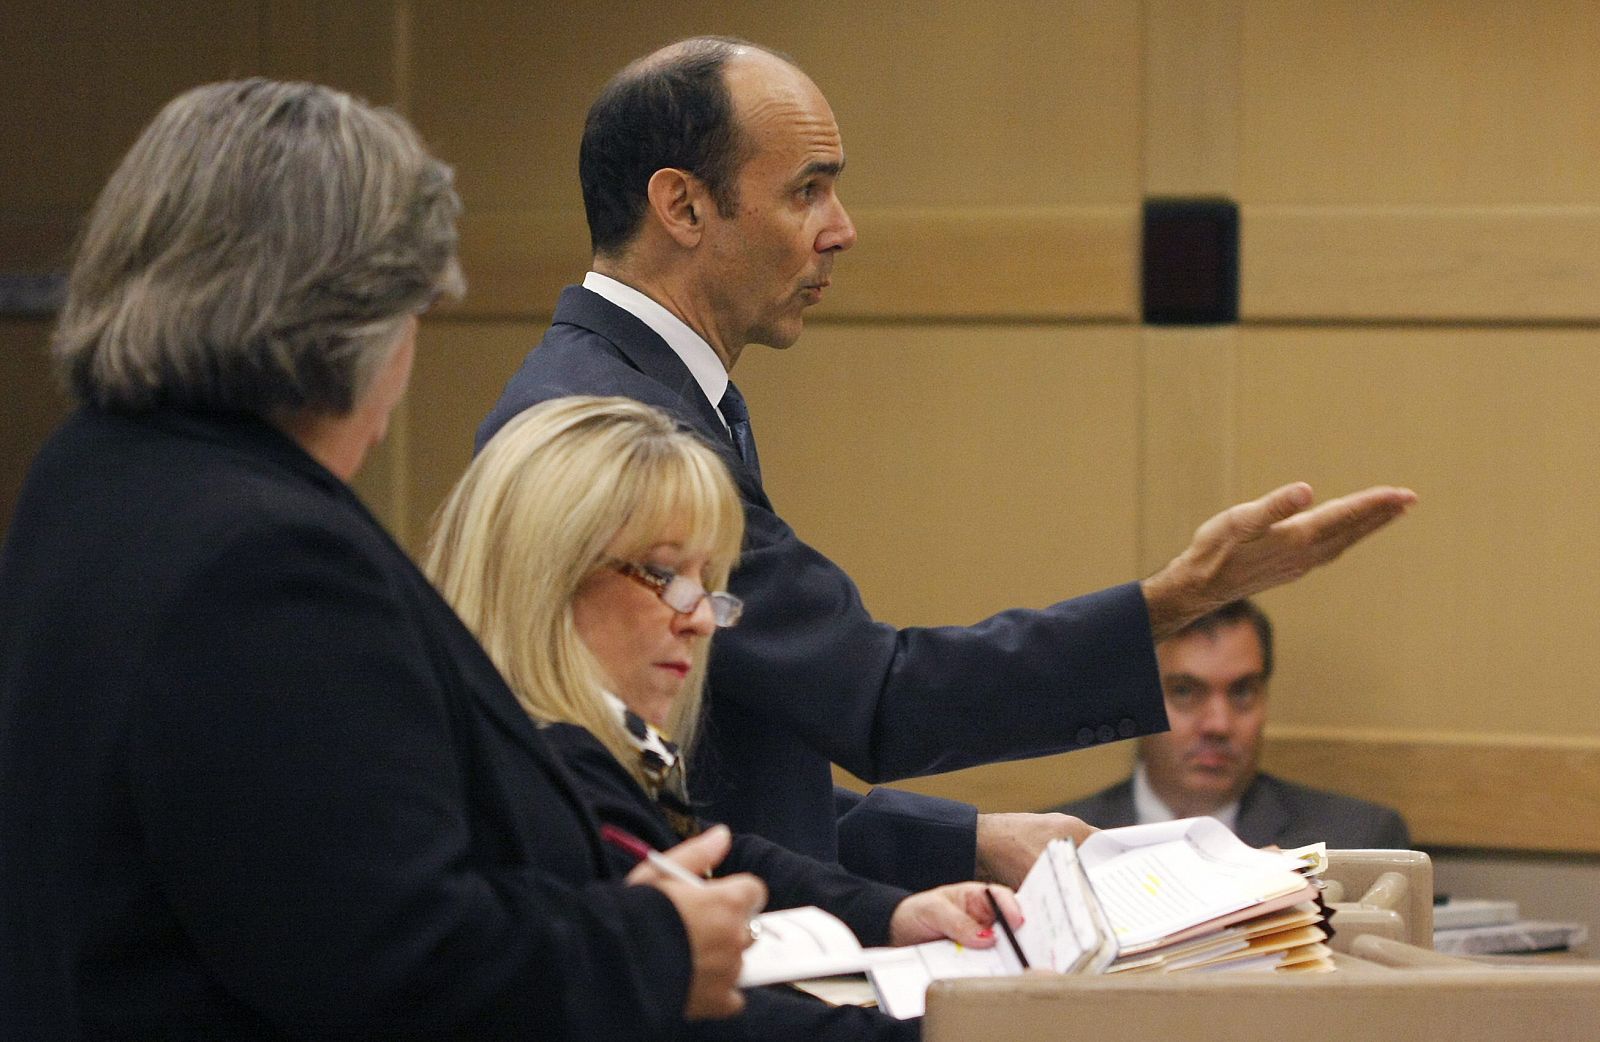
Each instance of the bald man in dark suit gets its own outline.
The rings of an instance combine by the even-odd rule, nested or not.
[[[1294,484],[1211,519],[1184,553],[1156,575],[1037,610],[1005,611],[976,625],[898,629],[871,618],[851,578],[790,528],[764,490],[750,414],[729,375],[747,344],[789,348],[801,335],[804,311],[822,301],[838,258],[855,243],[856,230],[837,192],[846,157],[839,127],[817,84],[786,58],[744,41],[700,37],[671,45],[626,67],[603,90],[587,117],[578,165],[595,256],[583,284],[563,290],[549,331],[512,379],[477,434],[480,446],[517,413],[547,399],[574,394],[624,395],[664,409],[722,453],[738,484],[748,519],[745,552],[729,586],[747,605],[742,622],[717,638],[709,674],[707,727],[690,786],[706,815],[862,874],[916,890],[982,873],[1015,885],[1050,838],[1084,833],[1082,824],[1060,815],[979,814],[970,805],[881,788],[862,799],[831,786],[830,761],[873,783],[1146,736],[1166,727],[1152,643],[1217,604],[1297,577],[1405,511],[1415,496],[1403,489],[1375,488],[1312,508],[1310,488]]]

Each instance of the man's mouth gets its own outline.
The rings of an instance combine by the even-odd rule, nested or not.
[[[801,295],[810,305],[820,302],[824,290],[831,285],[831,279],[823,279],[818,282],[806,284],[801,287]]]
[[[1235,759],[1231,752],[1225,750],[1211,749],[1205,749],[1191,753],[1187,758],[1190,765],[1198,769],[1212,771],[1223,770],[1232,766]]]

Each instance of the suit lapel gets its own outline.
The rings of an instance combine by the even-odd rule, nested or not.
[[[639,318],[591,291],[578,286],[563,289],[552,324],[570,324],[590,331],[608,340],[632,367],[672,392],[682,403],[681,415],[692,418],[692,426],[703,435],[718,443],[728,443],[729,439],[720,417],[682,360],[660,336]]]
[[[1134,802],[1132,780],[1128,779],[1104,791],[1104,822],[1089,822],[1101,827],[1121,827],[1138,823],[1137,815]]]
[[[720,416],[682,360],[658,334],[636,316],[582,286],[570,286],[562,291],[552,322],[580,327],[608,340],[628,365],[670,392],[676,400],[675,416],[717,449],[731,471],[745,499],[770,510],[770,502],[758,477],[743,463]]]
[[[1240,839],[1252,846],[1259,847],[1277,843],[1289,824],[1289,812],[1276,788],[1258,776],[1242,797],[1235,830]]]

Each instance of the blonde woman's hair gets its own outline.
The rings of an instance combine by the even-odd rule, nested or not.
[[[255,79],[196,87],[168,103],[136,140],[96,201],[78,247],[52,349],[58,374],[80,400],[131,412],[164,406],[250,412],[268,418],[304,411],[346,415],[390,356],[405,318],[442,292],[459,295],[464,287],[456,257],[455,215],[459,209],[450,168],[429,156],[404,118],[323,86]]]
[[[713,449],[658,410],[623,398],[570,397],[542,403],[513,419],[483,448],[442,506],[424,556],[424,569],[482,644],[527,712],[540,723],[566,722],[587,728],[645,785],[639,757],[616,715],[599,694],[608,681],[577,633],[571,605],[581,586],[612,559],[639,560],[673,525],[687,528],[686,553],[709,557],[703,580],[710,590],[724,588],[744,535],[742,506],[731,477]],[[683,693],[673,707],[668,729],[685,753],[692,748],[709,650],[701,640]]]

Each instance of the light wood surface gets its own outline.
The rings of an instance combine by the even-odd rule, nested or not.
[[[1593,205],[1600,182],[1594,147],[1600,139],[1600,84],[1591,57],[1600,46],[1600,6],[1586,0],[1548,0],[1522,5],[1434,0],[1394,4],[1356,0],[1238,0],[1241,12],[1238,185],[1241,201],[1252,205],[1457,207],[1472,206]]]
[[[934,209],[851,209],[863,245],[840,258],[821,321],[857,319],[883,320],[1133,321],[1138,309],[1138,208],[1127,207]],[[447,306],[444,313],[495,319],[523,317],[548,312],[561,287],[581,281],[589,262],[589,240],[581,211],[515,211],[466,216],[462,223],[462,258],[472,290],[463,304]]]
[[[1143,183],[1147,195],[1212,196],[1235,197],[1237,188],[1240,97],[1242,13],[1240,0],[1146,0],[1144,5],[1146,38],[1143,143],[1144,160]]]
[[[861,585],[868,608],[898,625],[968,624],[1005,608],[1051,604],[1071,591],[1085,591],[1127,580],[1136,572],[1139,335],[1135,328],[929,324],[819,324],[787,352],[750,347],[735,372],[753,413],[761,417],[759,436],[769,495],[802,537],[840,562]]]
[[[1142,412],[1139,574],[1148,576],[1161,568],[1188,544],[1199,522],[1232,504],[1239,495],[1235,478],[1237,433],[1236,407],[1237,327],[1225,326],[1204,328],[1147,328],[1142,332],[1143,398]]]
[[[1344,732],[1323,728],[1274,727],[1264,755],[1264,768],[1293,780],[1328,785],[1349,794],[1402,806],[1413,834],[1432,846],[1469,846],[1490,849],[1600,853],[1600,761],[1600,739],[1589,737],[1549,737],[1434,734],[1412,731]]]
[[[1241,260],[1241,317],[1247,321],[1405,323],[1487,323],[1510,326],[1548,323],[1593,324],[1600,319],[1600,206],[1531,206],[1496,208],[1420,207],[1298,207],[1246,206],[1240,216],[1247,245]]]

